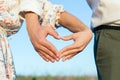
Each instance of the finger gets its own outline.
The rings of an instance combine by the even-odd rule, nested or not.
[[[43,58],[41,59],[43,59],[47,62],[51,61],[46,57],[44,56],[42,52],[37,53]]]
[[[53,57],[52,57],[43,51],[41,50],[38,52],[41,57],[46,61],[49,62],[49,61],[53,63],[55,62],[55,58],[54,60]]]
[[[60,58],[62,58],[69,55],[78,53],[79,51],[79,50],[75,48],[76,49],[69,49],[69,50],[62,53],[61,52]]]
[[[73,35],[68,35],[70,36],[65,36],[59,38],[66,41],[73,39],[72,36]]]
[[[66,47],[65,47],[62,50],[60,50],[60,52],[59,52],[58,56],[61,58],[63,55],[65,55],[65,52],[71,51],[70,50],[72,50],[76,48],[76,46],[74,46],[74,44],[72,44]],[[64,54],[63,54],[64,53]],[[66,54],[67,54],[67,53]]]
[[[75,56],[77,53],[71,53],[70,55],[66,55],[66,56],[62,58],[62,61],[68,60]]]
[[[79,46],[75,44],[73,44],[71,45],[66,47],[61,50],[58,56],[61,58],[74,53],[75,54],[76,54],[82,51],[82,47]]]
[[[39,49],[43,51],[54,59],[58,61],[59,59],[57,56],[58,52],[57,49],[51,44],[50,46],[50,43],[48,41],[49,44],[47,45],[41,44],[44,46],[40,46],[42,47]]]
[[[59,35],[55,30],[50,28],[49,33],[49,34],[55,38],[56,39],[60,39]]]

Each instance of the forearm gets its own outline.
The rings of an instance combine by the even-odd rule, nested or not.
[[[89,30],[89,28],[79,20],[79,19],[72,15],[66,12],[64,12],[60,14],[59,24],[60,24],[66,28],[73,32],[77,32],[85,30]]]
[[[27,28],[32,27],[30,28],[37,27],[39,25],[38,16],[36,13],[30,12],[26,12],[25,15],[26,23],[27,27],[26,25]]]

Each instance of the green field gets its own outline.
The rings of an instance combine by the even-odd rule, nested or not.
[[[17,76],[17,80],[97,80],[97,78],[95,77],[86,77],[88,76],[83,77],[79,77],[71,76],[63,77],[55,76],[57,77],[47,76],[35,76],[37,77],[33,76]]]

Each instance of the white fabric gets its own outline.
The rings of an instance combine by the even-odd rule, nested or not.
[[[22,12],[26,11],[30,11],[34,12],[40,16],[41,16],[43,12],[42,7],[43,9],[43,1],[41,0],[21,0],[20,10],[18,11]],[[21,16],[24,18],[24,16],[22,14]]]
[[[92,26],[95,27],[99,26],[100,25],[106,25],[104,24],[111,25],[120,25],[120,0],[87,0],[87,1],[93,12],[92,19]]]

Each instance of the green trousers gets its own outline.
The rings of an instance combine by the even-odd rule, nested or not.
[[[120,80],[120,27],[115,29],[111,28],[107,28],[105,29],[106,28],[96,30],[94,33],[95,34],[94,47],[95,59],[98,75],[98,80]],[[100,27],[102,27],[101,25]]]

